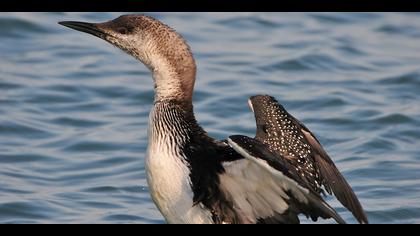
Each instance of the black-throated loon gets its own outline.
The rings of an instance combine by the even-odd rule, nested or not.
[[[142,15],[123,15],[113,20],[102,23],[90,23],[70,21],[59,22],[59,24],[99,37],[123,50],[140,61],[151,70],[154,81],[154,105],[149,117],[149,139],[146,161],[147,181],[150,188],[152,199],[168,223],[299,223],[298,215],[302,213],[313,220],[332,218],[339,223],[345,223],[335,210],[325,202],[321,195],[325,191],[336,196],[345,207],[350,210],[360,223],[369,223],[362,207],[353,191],[316,138],[304,125],[288,113],[273,97],[266,95],[252,96],[248,101],[256,119],[257,129],[255,138],[238,135],[231,136],[226,140],[216,140],[210,137],[196,121],[193,111],[192,97],[196,73],[196,65],[189,47],[183,38],[170,27],[151,17]]]

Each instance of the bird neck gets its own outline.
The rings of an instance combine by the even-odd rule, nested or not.
[[[164,101],[159,101],[154,103],[154,106],[150,115],[149,126],[150,132],[150,137],[153,143],[158,143],[171,144],[171,146],[181,146],[190,141],[197,134],[205,133],[204,132],[197,122],[194,115],[192,105],[174,100],[166,100]]]
[[[138,45],[137,49],[131,52],[131,53],[151,70],[153,75],[155,92],[155,102],[159,101],[174,100],[182,102],[192,103],[192,98],[196,74],[196,66],[194,58],[189,47],[185,41],[180,35],[173,31],[166,29],[166,30],[170,36],[164,37],[157,36],[153,33],[149,34],[144,40],[141,45]]]
[[[160,64],[154,67],[152,71],[153,75],[154,84],[155,102],[168,101],[176,101],[180,103],[185,104],[192,106],[192,99],[195,80],[195,66],[193,67],[187,64],[177,63],[174,65],[165,61],[164,64]]]

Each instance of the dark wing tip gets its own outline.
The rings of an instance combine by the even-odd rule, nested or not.
[[[278,103],[278,101],[272,96],[265,94],[258,94],[260,95],[256,95],[249,97],[249,101],[254,105],[267,104],[274,103]]]
[[[354,192],[351,187],[347,182],[334,164],[324,157],[322,157],[319,155],[315,155],[315,159],[321,173],[328,185],[332,190],[334,194],[337,198],[355,217],[359,223],[363,223],[368,224],[368,219],[364,211],[362,206]]]

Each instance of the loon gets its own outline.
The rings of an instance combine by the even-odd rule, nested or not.
[[[192,101],[196,72],[196,65],[191,50],[182,36],[165,24],[151,17],[140,14],[130,14],[102,23],[90,23],[74,21],[57,22],[64,26],[99,37],[126,52],[144,64],[152,73],[154,84],[154,104],[149,116],[147,154],[145,160],[148,184],[153,201],[168,223],[219,224],[248,224],[263,223],[267,224],[280,223],[285,224],[300,223],[298,216],[302,214],[314,221],[332,218],[338,223],[346,223],[340,216],[324,199],[327,193],[334,196],[352,213],[359,223],[368,223],[367,217],[356,195],[312,132],[284,109],[273,96],[261,95],[249,97],[248,102],[256,120],[256,136],[231,135],[225,140],[217,140],[209,136],[198,123],[194,115]]]

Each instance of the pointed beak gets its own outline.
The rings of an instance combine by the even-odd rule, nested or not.
[[[107,33],[99,27],[99,24],[82,22],[72,21],[60,21],[62,22],[58,22],[58,24],[86,33],[91,34],[100,38],[105,39],[105,38],[107,35]]]

